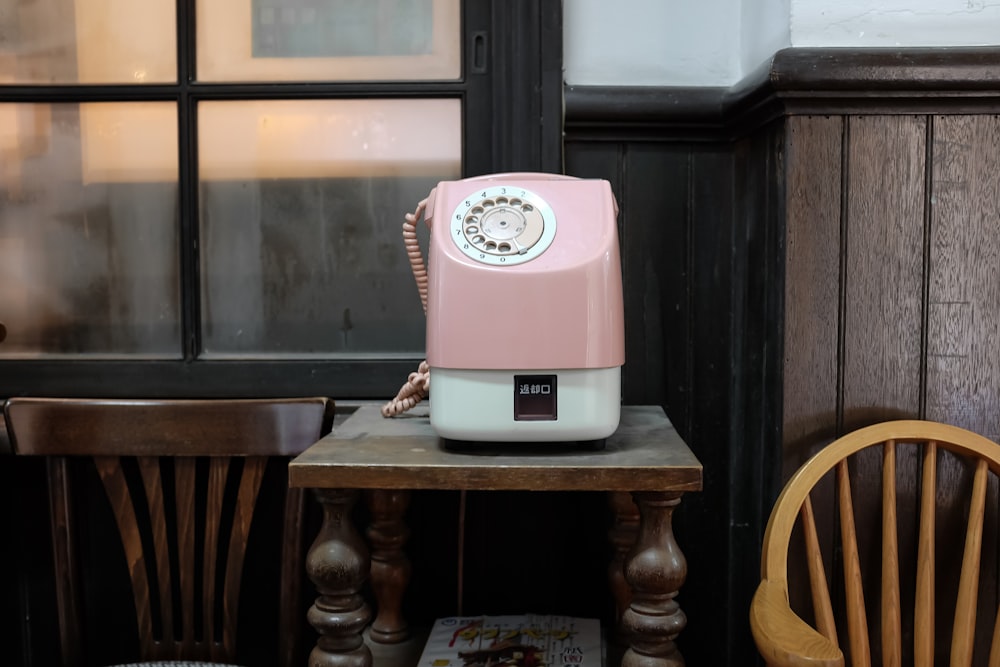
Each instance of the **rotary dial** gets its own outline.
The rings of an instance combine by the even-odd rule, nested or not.
[[[533,193],[515,186],[506,185],[490,187],[476,192],[457,207],[452,218],[453,239],[464,254],[478,261],[495,265],[518,264],[534,258],[548,247],[555,235],[555,218],[549,206]]]

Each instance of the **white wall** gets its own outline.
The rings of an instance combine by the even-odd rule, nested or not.
[[[733,83],[772,57],[775,52],[790,45],[789,17],[791,4],[795,0],[739,0],[738,8],[741,18],[741,30],[738,48],[740,55],[740,68],[729,83]]]
[[[723,85],[735,80],[740,69],[739,53],[734,47],[740,43],[740,12],[732,10],[743,0],[639,0],[565,0],[563,4],[565,81],[570,84],[611,85]]]
[[[904,46],[993,45],[1000,44],[1000,4],[983,0],[849,0],[793,0],[790,17],[791,38],[793,46],[874,46],[881,47]]]
[[[903,46],[1000,45],[1000,2],[985,0],[617,0],[564,0],[564,50],[565,80],[571,85],[729,86],[771,57],[777,50],[789,46]]]

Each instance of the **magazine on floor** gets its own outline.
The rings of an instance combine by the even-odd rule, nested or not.
[[[524,614],[504,616],[469,616],[440,618],[434,622],[420,660],[419,667],[601,667],[601,636],[599,620],[565,616]]]

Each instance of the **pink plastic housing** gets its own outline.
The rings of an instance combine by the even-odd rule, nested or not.
[[[440,183],[425,212],[431,231],[428,255],[427,358],[431,368],[506,370],[609,368],[624,364],[624,321],[621,266],[616,222],[617,207],[608,181],[531,173],[500,175]],[[516,183],[547,203],[556,217],[556,234],[550,246],[542,254],[522,264],[491,267],[462,254],[447,231],[450,217],[460,203],[488,186],[503,182]]]

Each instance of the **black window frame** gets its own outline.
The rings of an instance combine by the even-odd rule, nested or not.
[[[463,175],[525,171],[562,172],[562,5],[560,0],[461,0],[462,74],[458,81],[414,82],[393,81],[371,82],[220,83],[196,81],[195,16],[194,0],[177,0],[177,46],[178,82],[171,84],[75,85],[0,85],[0,102],[51,103],[166,101],[178,103],[181,310],[183,359],[74,358],[0,359],[0,395],[135,397],[230,397],[323,395],[346,399],[390,398],[419,362],[420,358],[354,358],[347,356],[301,359],[260,357],[219,360],[198,358],[201,347],[199,295],[197,129],[194,119],[198,102],[210,100],[397,98],[461,98],[464,130],[462,154]]]

